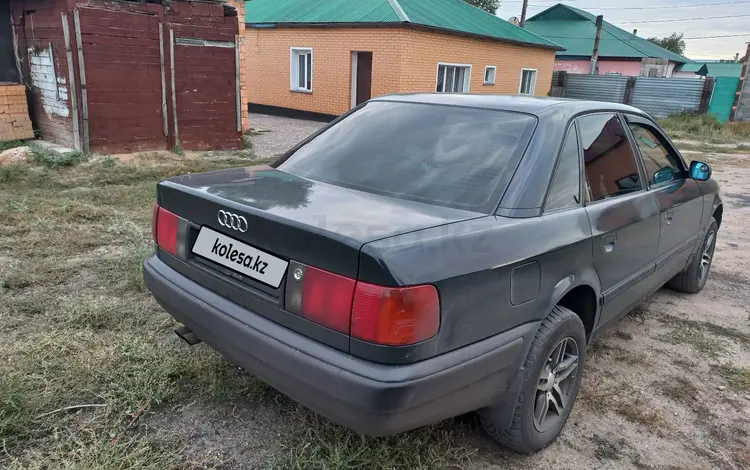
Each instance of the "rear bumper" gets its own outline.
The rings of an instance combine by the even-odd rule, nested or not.
[[[194,331],[197,337],[236,363],[296,401],[329,418],[360,433],[376,436],[391,435],[501,402],[514,376],[521,366],[539,323],[531,323],[460,349],[423,361],[406,365],[387,365],[362,360],[327,346],[279,325],[216,294],[180,274],[154,256],[144,263],[144,276],[147,285],[159,303],[176,319]]]

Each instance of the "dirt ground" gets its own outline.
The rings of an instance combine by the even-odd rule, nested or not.
[[[709,160],[722,187],[725,209],[712,271],[704,291],[692,296],[661,289],[591,345],[582,388],[570,419],[558,441],[535,456],[521,456],[500,448],[484,435],[471,415],[385,439],[362,438],[300,407],[201,344],[191,348],[172,335],[173,321],[153,302],[141,279],[140,263],[150,252],[150,217],[154,183],[164,176],[255,163],[246,153],[208,158],[151,155],[121,159],[98,158],[76,167],[50,170],[28,165],[5,168],[0,174],[0,468],[97,468],[350,469],[359,468],[574,469],[750,469],[750,159],[750,155],[703,146],[685,156]]]

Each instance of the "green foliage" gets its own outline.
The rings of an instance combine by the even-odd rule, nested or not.
[[[106,156],[102,161],[102,166],[105,168],[111,168],[116,166],[117,162],[117,160],[110,156]]]
[[[497,0],[464,0],[464,1],[477,7],[489,13],[494,15],[499,7],[501,1]]]
[[[679,113],[660,120],[659,123],[672,138],[692,139],[713,142],[727,143],[736,142],[745,142],[750,141],[750,123],[731,123],[723,124],[717,120],[714,116],[691,113]]]
[[[73,166],[85,160],[85,155],[79,151],[73,151],[62,153],[40,145],[38,144],[30,144],[29,146],[32,156],[34,162],[50,168],[54,168],[68,166]]]
[[[9,141],[0,141],[0,152],[10,149],[22,146],[24,145],[24,142],[20,140],[13,140]]]
[[[680,55],[683,55],[685,50],[686,44],[682,33],[672,33],[672,34],[663,38],[655,38],[657,37],[648,38],[647,40],[663,48]]]

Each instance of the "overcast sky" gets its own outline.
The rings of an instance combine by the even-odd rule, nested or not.
[[[736,2],[741,0],[631,0],[627,2],[614,0],[569,0],[562,2],[597,15],[602,14],[605,20],[627,31],[638,29],[638,37],[659,37],[668,36],[673,32],[684,33],[685,37],[743,34],[745,36],[725,38],[686,40],[686,56],[693,59],[731,59],[737,53],[743,56],[750,41],[750,16],[720,19],[654,23],[632,23],[637,22],[672,19],[743,15],[750,15],[750,1],[734,4],[688,7],[684,5],[702,5],[710,3]],[[515,16],[520,17],[522,1],[502,0],[497,15],[505,19]],[[529,0],[528,18],[556,4],[556,1],[538,0]],[[629,10],[613,8],[652,7],[668,7],[657,9]]]

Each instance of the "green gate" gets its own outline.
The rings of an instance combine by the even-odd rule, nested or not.
[[[716,78],[713,94],[708,109],[708,114],[715,116],[720,122],[725,123],[729,120],[739,84],[740,79],[736,77],[731,77],[721,76]]]

